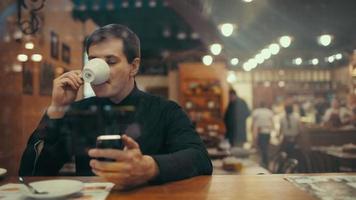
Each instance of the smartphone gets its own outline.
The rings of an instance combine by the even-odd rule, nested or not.
[[[96,148],[101,149],[117,149],[122,150],[124,147],[121,135],[101,135],[97,137],[96,144]],[[98,160],[103,161],[114,161],[114,160],[106,158],[98,158]]]

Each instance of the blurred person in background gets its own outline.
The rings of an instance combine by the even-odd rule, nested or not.
[[[293,151],[295,146],[296,140],[296,138],[300,132],[300,122],[298,117],[294,114],[292,105],[286,105],[285,108],[285,115],[281,118],[280,123],[280,129],[279,136],[283,136],[283,140],[281,146],[281,151],[282,151],[286,152],[289,156]]]
[[[329,106],[329,104],[325,97],[321,96],[317,96],[319,97],[316,97],[315,104],[314,103],[316,112],[315,117],[315,121],[317,124],[321,124],[323,121],[323,117],[325,113]]]
[[[347,122],[346,122],[349,128],[356,128],[356,94],[349,94],[347,98],[347,107],[348,111]]]
[[[171,101],[140,91],[136,86],[135,77],[139,70],[140,60],[140,41],[136,34],[126,27],[118,24],[110,24],[95,30],[88,38],[86,42],[86,49],[89,59],[100,58],[106,61],[110,68],[109,79],[101,85],[92,85],[96,96],[75,102],[79,89],[83,84],[81,77],[81,70],[75,70],[64,73],[54,80],[51,103],[38,126],[29,139],[21,161],[19,176],[57,176],[59,171],[74,155],[77,176],[89,176],[96,175],[116,184],[117,189],[129,188],[148,183],[161,183],[178,180],[200,175],[212,175],[212,166],[205,147],[190,121],[179,105]],[[105,116],[106,111],[115,108],[126,108],[133,107],[135,112],[130,115],[139,125],[136,136],[128,134],[125,118],[120,121],[113,122],[115,116]],[[110,134],[122,134],[122,141],[125,146],[124,150],[114,149],[94,149],[97,136],[101,134],[110,127]],[[79,153],[73,152],[73,148],[78,148],[77,144],[81,144]],[[98,160],[97,158],[103,158],[112,160],[111,162]],[[87,115],[76,116],[79,112]],[[98,123],[99,128],[95,129]]]
[[[246,102],[236,94],[235,90],[231,89],[229,91],[229,103],[226,111],[224,116],[224,120],[226,128],[226,133],[225,137],[226,137],[231,145],[232,146],[243,146],[243,144],[247,141],[246,128],[246,120],[250,114],[250,110],[248,107]]]
[[[344,107],[341,106],[339,100],[336,98],[334,98],[331,103],[331,107],[327,109],[323,117],[323,125],[327,127],[334,128],[339,128],[347,124],[348,120],[348,110]]]
[[[269,158],[268,159],[269,152],[269,148],[271,133],[274,129],[274,122],[273,120],[274,114],[272,110],[268,108],[264,102],[262,102],[259,107],[253,110],[252,115],[252,130],[254,137],[255,144],[259,149],[261,156],[261,162],[263,167],[267,167],[268,166]]]

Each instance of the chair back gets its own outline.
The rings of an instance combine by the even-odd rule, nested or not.
[[[287,159],[287,153],[285,152],[279,152],[272,160],[269,164],[269,171],[273,174],[282,173],[283,164],[284,164]]]
[[[298,160],[290,158],[283,164],[282,168],[282,172],[283,174],[287,174],[296,173],[297,172]]]

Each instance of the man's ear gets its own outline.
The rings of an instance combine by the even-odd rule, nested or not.
[[[140,58],[136,58],[132,61],[131,65],[131,69],[130,74],[132,76],[134,76],[138,73],[140,64]]]

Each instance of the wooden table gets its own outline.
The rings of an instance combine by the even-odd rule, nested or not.
[[[110,200],[118,199],[123,200],[127,199],[134,200],[147,200],[154,199],[186,200],[231,199],[247,199],[251,200],[256,199],[274,199],[297,200],[310,200],[315,198],[299,189],[290,183],[283,179],[287,175],[256,175],[252,176],[248,175],[215,175],[213,176],[202,176],[189,179],[156,186],[146,186],[128,191],[124,192],[120,191],[112,191],[107,199]],[[99,182],[104,180],[97,177],[59,177],[61,178],[76,179],[85,182]],[[12,182],[17,182],[15,177],[7,177],[7,178],[0,180],[0,185]],[[38,177],[34,178],[30,177],[27,180],[31,181],[54,178],[52,177]]]
[[[243,166],[243,167],[241,171],[232,171],[224,170],[223,167],[223,161],[220,159],[215,159],[217,160],[212,160],[213,168],[214,166],[213,175],[250,175],[267,174],[271,174],[268,170],[262,167],[256,162],[252,160],[248,159],[239,159]]]

